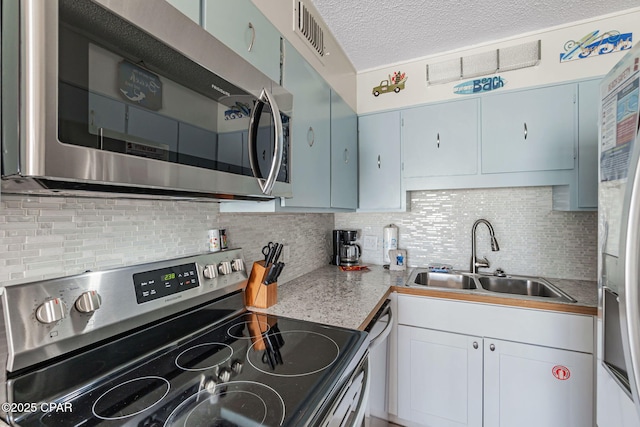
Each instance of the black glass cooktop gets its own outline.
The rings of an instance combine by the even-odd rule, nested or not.
[[[362,356],[367,333],[257,313],[245,312],[229,320],[203,330],[198,328],[207,312],[205,306],[196,318],[194,313],[167,321],[73,357],[11,379],[10,389],[16,402],[56,402],[48,411],[24,412],[16,421],[22,426],[135,426],[146,427],[169,426],[272,426],[304,424],[325,408],[327,398],[345,381],[356,356]],[[160,350],[143,353],[142,348],[160,343],[164,336],[165,342]]]

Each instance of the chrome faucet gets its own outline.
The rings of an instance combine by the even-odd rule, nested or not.
[[[490,235],[491,241],[491,251],[499,251],[499,246],[497,241],[495,237],[494,231],[492,226],[487,220],[483,219],[479,219],[473,224],[472,231],[472,249],[470,271],[471,273],[475,274],[478,272],[478,268],[488,268],[490,264],[487,258],[483,256],[483,260],[478,260],[476,253],[476,229],[480,223],[484,223],[488,227]]]

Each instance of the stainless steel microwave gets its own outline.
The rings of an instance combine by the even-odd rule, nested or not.
[[[293,96],[165,1],[95,0],[21,0],[2,2],[2,191],[20,193],[162,198],[169,197],[258,200],[292,196],[289,138]]]

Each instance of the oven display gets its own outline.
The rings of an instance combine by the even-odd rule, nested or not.
[[[133,274],[133,279],[137,302],[139,304],[178,293],[186,290],[195,288],[199,286],[196,264],[192,263],[140,273]]]

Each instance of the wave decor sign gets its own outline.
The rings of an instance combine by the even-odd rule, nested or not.
[[[492,91],[502,88],[506,84],[506,80],[499,76],[491,76],[488,77],[472,80],[458,84],[453,89],[454,94],[474,94]]]
[[[627,50],[632,47],[632,33],[621,33],[616,30],[607,31],[601,34],[599,30],[595,30],[579,40],[570,40],[565,43],[564,48],[565,52],[560,54],[560,62],[565,62],[582,59],[615,52]]]

